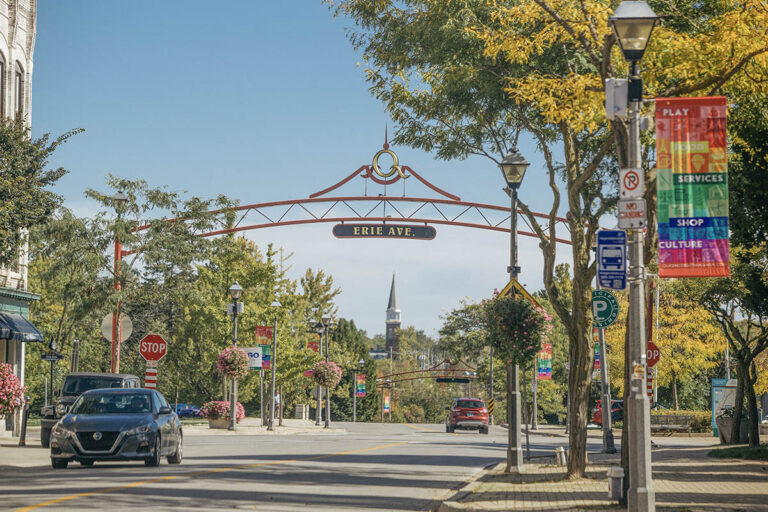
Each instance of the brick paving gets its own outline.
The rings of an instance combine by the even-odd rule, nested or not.
[[[707,453],[718,446],[713,438],[695,439],[664,438],[653,440],[661,446],[653,449],[653,484],[656,495],[657,510],[689,512],[744,511],[768,511],[768,463],[763,461],[751,461],[736,459],[717,459],[708,457]],[[531,511],[624,510],[617,504],[609,500],[606,473],[611,464],[618,464],[618,456],[591,454],[585,479],[568,479],[564,467],[546,463],[526,464],[526,473],[519,475],[503,474],[504,463],[487,471],[439,507],[439,512],[462,511]]]

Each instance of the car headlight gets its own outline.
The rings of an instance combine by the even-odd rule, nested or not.
[[[57,416],[65,416],[68,411],[68,407],[65,405],[61,403],[57,404],[55,409]]]
[[[68,435],[72,432],[64,426],[61,422],[60,422],[53,426],[52,433],[55,435],[62,436],[66,436]]]
[[[152,431],[152,427],[150,424],[146,424],[148,425],[143,425],[132,429],[125,432],[125,435],[129,436],[133,435],[137,435],[146,434]]]

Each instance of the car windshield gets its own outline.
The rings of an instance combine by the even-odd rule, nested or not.
[[[95,377],[76,377],[66,379],[62,392],[63,395],[78,396],[87,391],[95,389],[110,388],[122,388],[122,381],[118,379],[93,376]]]
[[[70,412],[74,414],[88,415],[89,414],[142,414],[151,412],[150,397],[148,394],[100,394],[88,394],[80,397],[73,406]]]
[[[456,404],[456,408],[483,408],[484,406],[483,401],[473,400],[458,400]]]

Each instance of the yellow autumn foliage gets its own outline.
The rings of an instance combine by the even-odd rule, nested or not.
[[[661,351],[661,358],[657,366],[658,386],[670,386],[674,377],[680,385],[686,383],[722,362],[725,345],[725,338],[709,313],[700,305],[682,300],[673,290],[674,281],[662,281],[659,296],[659,330],[652,336]],[[623,393],[623,375],[626,314],[628,307],[626,293],[616,294],[620,305],[620,315],[616,322],[605,331],[606,341],[609,347],[608,358],[612,389]]]
[[[493,0],[491,23],[468,30],[483,42],[487,56],[506,60],[512,64],[531,65],[533,69],[521,77],[509,77],[507,91],[516,102],[534,107],[547,122],[567,122],[575,131],[594,131],[605,124],[603,79],[612,77],[625,78],[627,73],[627,65],[617,45],[609,46],[612,31],[607,23],[619,2],[603,0],[521,0],[515,5]],[[732,98],[768,92],[768,83],[762,80],[768,70],[768,8],[761,0],[719,2],[719,14],[686,20],[688,29],[683,31],[665,20],[655,28],[642,62],[645,92],[648,97],[724,94]],[[532,63],[538,58],[559,52],[583,56],[568,66],[569,72],[555,76],[549,68],[537,69]]]

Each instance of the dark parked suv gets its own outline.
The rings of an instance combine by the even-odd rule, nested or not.
[[[80,395],[88,390],[104,388],[141,388],[139,377],[133,375],[125,374],[97,373],[76,372],[70,374],[65,377],[64,383],[55,403],[41,409],[41,445],[45,448],[49,447],[52,427],[67,413],[69,408]]]
[[[488,434],[489,430],[489,420],[488,411],[485,404],[481,399],[475,398],[456,398],[450,407],[445,407],[448,412],[446,419],[446,432],[450,433],[457,429],[477,430],[483,434]]]

